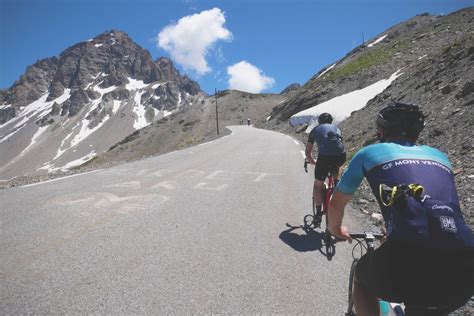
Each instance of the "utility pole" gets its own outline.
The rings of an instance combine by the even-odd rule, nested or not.
[[[216,110],[216,121],[217,131],[217,135],[219,135],[219,131],[218,114],[218,106],[217,102],[218,96],[218,91],[219,90],[215,89],[215,94]]]

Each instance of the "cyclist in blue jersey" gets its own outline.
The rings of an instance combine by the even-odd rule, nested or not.
[[[316,219],[315,217],[316,227],[321,222],[322,212],[322,190],[323,184],[329,172],[331,172],[336,182],[338,181],[342,166],[346,160],[346,156],[345,147],[342,142],[341,130],[336,125],[332,124],[333,118],[329,113],[323,113],[318,116],[318,125],[310,132],[306,146],[305,154],[307,161],[311,164],[315,164],[315,177],[313,193],[313,198],[315,202],[316,210]],[[317,143],[318,151],[318,155],[315,161],[312,154],[314,143]]]
[[[474,293],[474,238],[462,215],[455,185],[452,167],[446,155],[432,147],[414,145],[425,124],[423,115],[418,106],[395,102],[384,108],[379,112],[377,120],[377,134],[381,143],[370,145],[358,151],[351,161],[334,192],[329,208],[329,230],[335,237],[351,241],[347,228],[341,225],[345,208],[365,176],[381,208],[388,239],[376,251],[362,256],[356,268],[354,284],[354,297],[357,316],[380,314],[377,298],[393,302],[402,302],[415,306],[444,306],[447,310],[452,311],[465,304]]]

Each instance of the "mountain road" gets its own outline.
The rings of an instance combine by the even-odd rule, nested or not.
[[[306,232],[302,228],[304,214],[310,214],[313,168],[306,174],[303,169],[303,144],[286,135],[246,126],[231,126],[232,134],[209,143],[114,167],[22,187],[0,190],[0,221],[1,229],[0,252],[0,308],[3,314],[158,314],[289,314],[342,315],[346,307],[348,276],[353,245],[342,243],[336,244],[336,255],[330,260],[325,256],[322,229]],[[369,226],[358,212],[347,209],[344,221],[351,231],[360,231]]]

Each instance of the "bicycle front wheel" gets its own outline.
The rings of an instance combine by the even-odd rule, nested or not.
[[[356,267],[359,259],[354,259],[351,266],[349,278],[348,295],[348,308],[346,314],[346,316],[355,316],[354,300],[353,295],[353,290],[355,271]]]

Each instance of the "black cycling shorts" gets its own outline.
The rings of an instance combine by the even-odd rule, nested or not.
[[[474,248],[469,251],[448,253],[437,250],[421,248],[405,242],[387,241],[372,253],[364,254],[356,267],[355,279],[368,291],[377,297],[390,302],[403,302],[407,305],[424,306],[437,306],[442,305],[446,306],[452,311],[464,305],[474,293]]]
[[[330,171],[334,174],[337,174],[339,167],[343,165],[346,160],[346,152],[338,155],[324,155],[318,154],[315,169],[315,177],[317,180],[324,181]]]

